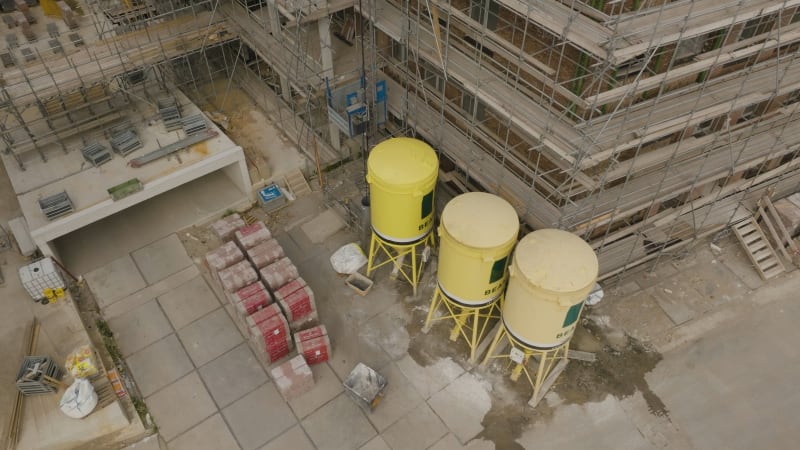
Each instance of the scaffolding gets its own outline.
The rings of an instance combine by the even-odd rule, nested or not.
[[[777,199],[798,188],[800,136],[796,113],[800,99],[800,0],[221,0],[89,0],[83,12],[80,45],[62,39],[62,51],[31,44],[32,59],[18,48],[5,51],[14,65],[3,70],[0,88],[0,149],[14,156],[21,167],[31,155],[45,159],[53,148],[65,151],[65,137],[83,134],[123,118],[127,100],[142,82],[197,91],[204,82],[222,80],[247,92],[320,169],[365,154],[371,145],[390,136],[413,136],[431,142],[442,160],[440,179],[451,189],[491,191],[511,202],[528,228],[556,227],[573,231],[587,239],[599,255],[601,279],[616,279],[632,267],[673,257],[699,238],[714,235],[745,219],[768,188]]]

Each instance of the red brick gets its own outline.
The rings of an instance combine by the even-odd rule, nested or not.
[[[255,246],[247,251],[247,255],[250,260],[257,269],[260,269],[273,263],[285,256],[284,250],[275,239],[270,239]]]
[[[211,224],[211,228],[220,240],[224,242],[232,241],[236,230],[247,225],[238,214],[234,213],[219,220]]]
[[[283,300],[287,296],[292,293],[308,285],[302,277],[298,277],[274,291],[276,301]]]
[[[244,317],[248,316],[268,306],[272,301],[270,295],[265,291],[259,291],[235,304],[237,311]]]
[[[299,272],[292,262],[287,258],[283,258],[270,265],[265,267],[260,270],[261,278],[265,283],[273,292],[277,290],[281,287],[299,277]]]
[[[258,274],[246,259],[219,272],[219,280],[224,290],[230,293],[236,292],[240,289],[253,283],[258,280]]]
[[[302,355],[298,355],[270,371],[270,374],[278,390],[287,402],[304,394],[312,389],[314,385],[313,373],[306,362]]]
[[[284,312],[288,321],[293,322],[297,321],[313,313],[316,309],[313,291],[307,286],[290,294],[283,299],[279,303]]]
[[[308,364],[316,364],[324,362],[328,360],[332,352],[330,342],[328,335],[306,340],[300,342],[297,347],[298,353],[304,356]]]
[[[246,321],[248,328],[254,327],[259,324],[272,317],[279,314],[283,314],[280,308],[276,303],[274,303],[246,317]]]

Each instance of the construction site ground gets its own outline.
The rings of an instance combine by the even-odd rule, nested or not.
[[[283,400],[230,317],[225,300],[201,263],[204,253],[219,244],[203,223],[171,230],[169,214],[148,219],[159,233],[146,237],[115,227],[95,227],[97,242],[116,242],[115,248],[64,247],[61,256],[69,268],[71,260],[90,289],[156,425],[158,434],[130,446],[137,449],[461,449],[577,448],[606,449],[787,449],[796,447],[795,411],[800,404],[800,392],[795,387],[800,365],[797,292],[800,286],[797,270],[763,284],[732,237],[700,244],[674,259],[663,258],[655,271],[630,272],[607,291],[602,303],[585,309],[571,348],[596,353],[596,362],[572,361],[537,409],[527,405],[532,390],[523,377],[515,384],[508,379],[509,367],[497,361],[485,369],[467,364],[465,343],[448,341],[449,328],[442,322],[426,334],[421,332],[435,283],[435,260],[426,267],[417,296],[408,284],[390,279],[388,266],[374,274],[375,285],[365,297],[356,294],[331,267],[329,255],[343,244],[365,239],[327,199],[359,199],[360,160],[326,174],[329,196],[317,190],[271,215],[252,213],[267,224],[315,293],[321,321],[327,326],[334,350],[331,360],[313,367],[316,384],[312,391],[288,403]],[[5,274],[2,355],[6,363],[1,399],[12,399],[24,325],[34,314],[43,317],[43,331],[60,345],[41,348],[63,359],[58,333],[78,322],[63,323],[62,312],[72,304],[34,305],[18,283],[16,271],[26,260],[12,251],[0,252],[0,266]],[[342,381],[359,361],[372,367],[388,378],[388,393],[373,413],[364,412],[344,391]],[[55,400],[50,409],[27,407],[19,448],[73,448],[77,446],[35,425],[42,415],[59,416]],[[0,220],[4,222],[20,212],[4,174],[0,179]],[[4,428],[13,401],[0,401]],[[144,431],[134,414],[130,427]],[[114,448],[106,442],[82,448]],[[122,433],[116,441],[121,445],[130,434]],[[129,219],[143,211],[131,208]],[[88,430],[84,436],[87,443],[94,437]]]

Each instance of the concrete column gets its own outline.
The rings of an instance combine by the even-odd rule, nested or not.
[[[320,45],[320,54],[322,69],[322,75],[329,80],[330,85],[334,85],[334,74],[332,48],[330,28],[330,19],[327,17],[322,17],[317,22]],[[341,148],[340,136],[338,127],[331,121],[329,122],[330,138],[330,142],[333,148],[339,151]]]
[[[267,7],[270,24],[271,35],[278,41],[282,41],[282,38],[280,22],[280,14],[275,5],[274,0],[267,1]],[[291,102],[291,90],[289,81],[287,75],[278,72],[281,91],[281,95],[286,102]]]

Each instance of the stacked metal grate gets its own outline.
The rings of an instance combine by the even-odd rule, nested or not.
[[[63,374],[61,368],[50,357],[36,356],[29,356],[24,358],[23,362],[17,375],[16,382],[17,389],[24,395],[31,395],[57,392],[61,378]]]
[[[65,190],[60,193],[39,199],[39,204],[40,208],[48,220],[52,220],[66,214],[71,213],[74,209],[73,205]]]
[[[96,167],[101,165],[111,160],[113,156],[109,150],[102,144],[95,142],[96,143],[91,143],[85,146],[81,151],[85,159],[91,163]]]
[[[129,129],[113,135],[110,141],[112,147],[119,155],[125,156],[138,149],[142,148],[143,145],[137,134],[132,130]]]
[[[173,131],[181,128],[182,126],[180,107],[175,97],[162,97],[157,100],[158,111],[167,131]]]
[[[182,119],[182,126],[186,134],[189,135],[195,134],[207,130],[207,125],[205,119],[202,114],[196,114]]]

